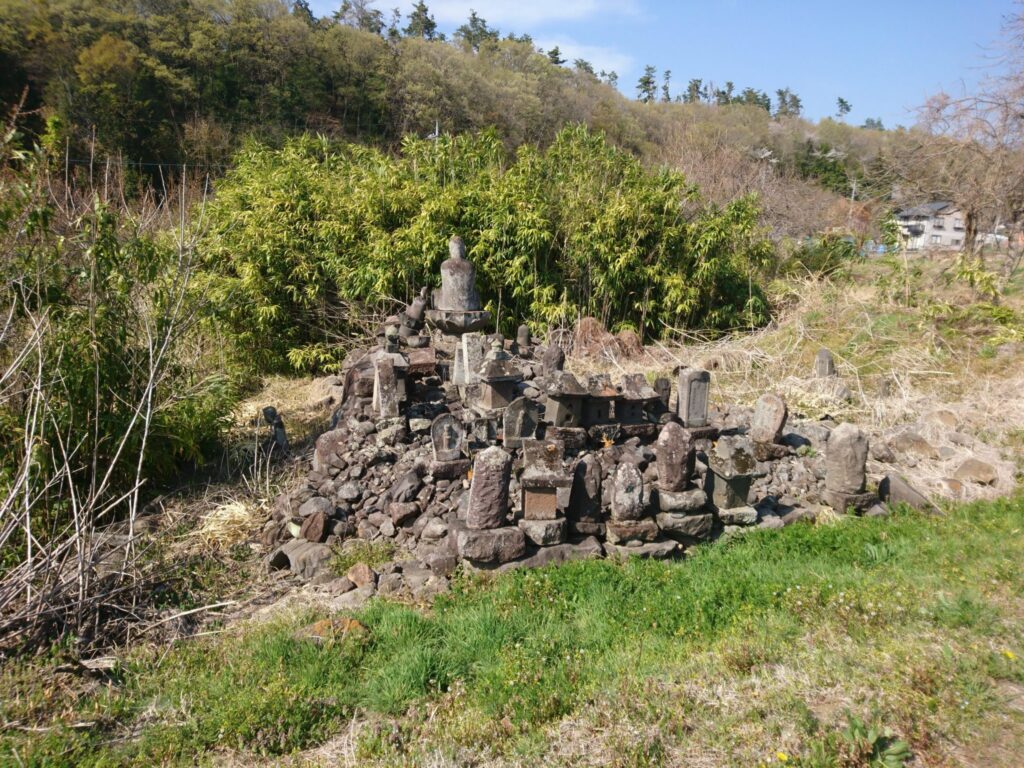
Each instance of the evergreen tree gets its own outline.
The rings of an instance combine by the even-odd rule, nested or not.
[[[548,51],[547,56],[550,62],[556,66],[560,66],[564,64],[566,60],[561,55],[560,48],[556,45]]]
[[[684,103],[696,103],[706,99],[706,90],[701,79],[691,79],[688,84],[686,93],[683,98]]]
[[[885,130],[882,120],[879,118],[867,118],[861,127],[866,129],[882,131]]]
[[[777,89],[776,93],[777,97],[777,103],[775,117],[796,117],[800,116],[802,109],[802,102],[799,96],[786,87],[782,89]]]
[[[759,107],[770,113],[772,106],[770,97],[765,92],[754,89],[747,86],[733,102],[746,105]]]
[[[734,83],[730,81],[727,81],[724,89],[715,89],[715,101],[718,105],[722,106],[730,104],[734,102]]]
[[[399,25],[401,20],[401,13],[398,7],[392,9],[391,19],[387,29],[387,38],[391,41],[398,41],[401,37],[401,33]]]
[[[292,15],[301,20],[311,27],[315,25],[316,19],[310,8],[307,0],[294,0],[292,7]]]
[[[671,101],[670,88],[671,70],[665,70],[663,74],[662,91],[662,101],[667,103]]]
[[[644,103],[649,103],[655,101],[657,93],[656,68],[652,65],[647,65],[644,70],[644,74],[639,79],[637,85],[637,99]]]
[[[418,0],[408,18],[408,24],[404,30],[404,34],[409,37],[419,37],[428,40],[435,40],[437,33],[437,25],[426,4],[423,0]]]
[[[479,51],[480,47],[488,42],[496,42],[500,39],[498,30],[489,27],[484,19],[479,16],[475,10],[471,10],[467,23],[460,26],[455,33],[455,37],[475,51]]]
[[[802,101],[796,93],[790,92],[789,99],[787,107],[790,114],[795,117],[799,117],[802,113]]]
[[[339,10],[335,12],[334,17],[339,23],[376,34],[381,35],[384,30],[384,18],[382,12],[370,7],[371,0],[343,0]]]
[[[586,60],[581,58],[574,59],[573,65],[575,70],[594,76],[596,76],[596,74],[592,64]],[[602,77],[605,75],[602,71]]]
[[[852,108],[849,102],[841,97],[837,97],[837,117],[840,119],[844,119],[848,115]]]

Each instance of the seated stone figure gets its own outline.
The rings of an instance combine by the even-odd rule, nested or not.
[[[482,310],[482,305],[475,283],[475,266],[465,257],[466,249],[461,237],[455,236],[451,239],[449,246],[450,257],[441,264],[441,288],[433,290],[432,299],[433,308],[427,312],[427,323],[447,334],[459,335],[485,327],[491,321],[491,313]]]
[[[466,257],[466,248],[460,236],[453,236],[449,244],[449,259],[445,260],[440,267],[442,286],[433,292],[434,309],[453,311],[480,311],[482,307],[475,283],[475,266]]]

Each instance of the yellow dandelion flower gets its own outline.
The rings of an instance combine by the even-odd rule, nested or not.
[[[785,763],[789,761],[789,756],[785,753],[780,751],[775,754],[780,763]]]
[[[1012,651],[1008,650],[1003,650],[1003,654],[1008,660],[1013,661],[1017,658],[1015,655]]]

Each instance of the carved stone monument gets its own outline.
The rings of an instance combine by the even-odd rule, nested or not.
[[[763,475],[758,469],[752,442],[749,437],[721,437],[708,454],[709,471],[706,476],[705,489],[711,497],[721,520],[727,525],[753,525],[757,520],[757,512],[748,503],[748,496],[754,479]]]
[[[440,462],[453,461],[462,458],[462,444],[465,437],[465,428],[452,414],[442,414],[433,421],[431,427],[431,437],[434,460]]]
[[[837,376],[837,372],[833,355],[830,350],[823,348],[816,354],[815,365],[815,376],[819,378],[825,378]]]
[[[561,543],[566,537],[566,521],[561,512],[569,499],[561,500],[560,495],[566,496],[572,484],[572,478],[563,467],[564,446],[559,441],[530,439],[523,441],[524,463],[525,468],[521,478],[523,519],[517,523],[528,539],[538,546],[548,546]],[[566,493],[560,494],[563,489]]]
[[[544,375],[549,376],[564,369],[565,359],[565,354],[561,347],[554,343],[550,343],[545,350],[542,357],[542,366]]]
[[[568,515],[573,532],[582,535],[604,535],[605,528],[601,520],[602,474],[600,462],[595,454],[586,454],[577,464],[574,471]]]
[[[787,447],[779,444],[788,415],[788,409],[783,397],[773,393],[766,393],[759,398],[756,403],[749,434],[754,443],[755,455],[759,461],[767,461],[784,457],[788,452]]]
[[[384,419],[397,418],[400,414],[400,400],[398,388],[398,382],[393,361],[390,357],[384,356],[374,361],[374,383],[372,405],[377,415]]]
[[[479,406],[485,413],[501,410],[508,407],[517,395],[517,384],[523,380],[523,374],[503,349],[500,340],[493,343],[491,352],[479,370],[480,392]]]
[[[407,346],[411,348],[421,348],[429,344],[429,336],[424,336],[420,334],[424,326],[427,301],[427,288],[423,287],[420,292],[406,308],[400,317],[399,335]]]
[[[545,388],[547,399],[545,410],[545,421],[558,428],[570,428],[581,427],[583,420],[583,405],[588,393],[572,373],[561,371],[545,378]]]
[[[678,382],[678,393],[677,414],[683,425],[689,428],[700,428],[708,425],[708,398],[710,383],[710,375],[708,371],[699,369],[684,369],[679,373]]]
[[[825,487],[824,500],[838,512],[843,512],[851,508],[857,511],[863,511],[870,507],[877,499],[874,493],[866,492],[866,464],[869,447],[868,438],[861,429],[851,423],[842,423],[831,432],[826,446],[825,463]]]
[[[618,465],[614,474],[611,501],[611,515],[606,525],[608,540],[614,544],[640,543],[653,542],[659,537],[660,530],[654,518],[647,515],[644,500],[642,476],[636,464],[626,462]]]
[[[459,335],[485,327],[491,320],[491,314],[483,310],[475,282],[475,266],[465,257],[465,246],[460,237],[456,236],[451,239],[449,246],[450,257],[441,264],[441,287],[435,290],[432,297],[433,308],[426,312],[427,323],[447,334]]]
[[[537,432],[540,425],[540,407],[534,400],[523,397],[518,397],[506,408],[503,419],[503,443],[506,448],[518,448],[523,446],[524,441],[536,438]]]
[[[532,339],[529,326],[525,324],[521,324],[517,330],[515,345],[515,353],[521,357],[526,358],[531,358],[533,354],[533,350]]]
[[[466,526],[471,529],[488,529],[500,527],[505,524],[508,510],[508,498],[512,459],[511,455],[497,446],[492,446],[479,453],[475,459],[466,520]]]

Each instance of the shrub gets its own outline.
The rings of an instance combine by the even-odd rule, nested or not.
[[[816,238],[809,238],[797,244],[781,265],[781,273],[790,275],[797,274],[801,275],[810,274],[820,276],[832,275],[848,269],[854,261],[859,258],[857,247],[851,238],[833,234],[827,234]]]
[[[727,328],[764,322],[767,305],[751,275],[771,257],[773,248],[758,229],[756,203],[744,197],[721,209],[697,205],[697,192],[678,172],[646,170],[636,158],[610,145],[602,135],[577,126],[563,129],[547,151],[522,146],[513,158],[493,132],[425,140],[406,138],[398,155],[308,136],[286,142],[280,150],[251,143],[236,157],[236,167],[218,185],[205,246],[209,290],[233,329],[241,356],[260,370],[327,367],[337,363],[337,338],[354,330],[368,308],[387,300],[407,301],[423,285],[437,284],[449,237],[458,233],[467,242],[483,299],[505,333],[526,319],[536,326],[572,322],[581,316],[596,316],[611,328],[630,327],[650,336],[672,326]]]
[[[93,532],[112,521],[139,513],[142,488],[167,479],[182,468],[203,461],[216,443],[236,398],[231,380],[221,373],[208,373],[193,354],[195,321],[203,308],[192,303],[187,290],[192,271],[190,245],[154,237],[135,217],[112,201],[124,197],[112,186],[107,198],[96,192],[79,195],[48,175],[46,156],[15,153],[0,145],[5,168],[0,173],[0,392],[0,582],[0,641],[7,631],[21,631],[45,616],[43,623],[61,625],[62,617],[87,626],[92,621],[82,602],[92,600],[99,581],[92,573]]]

